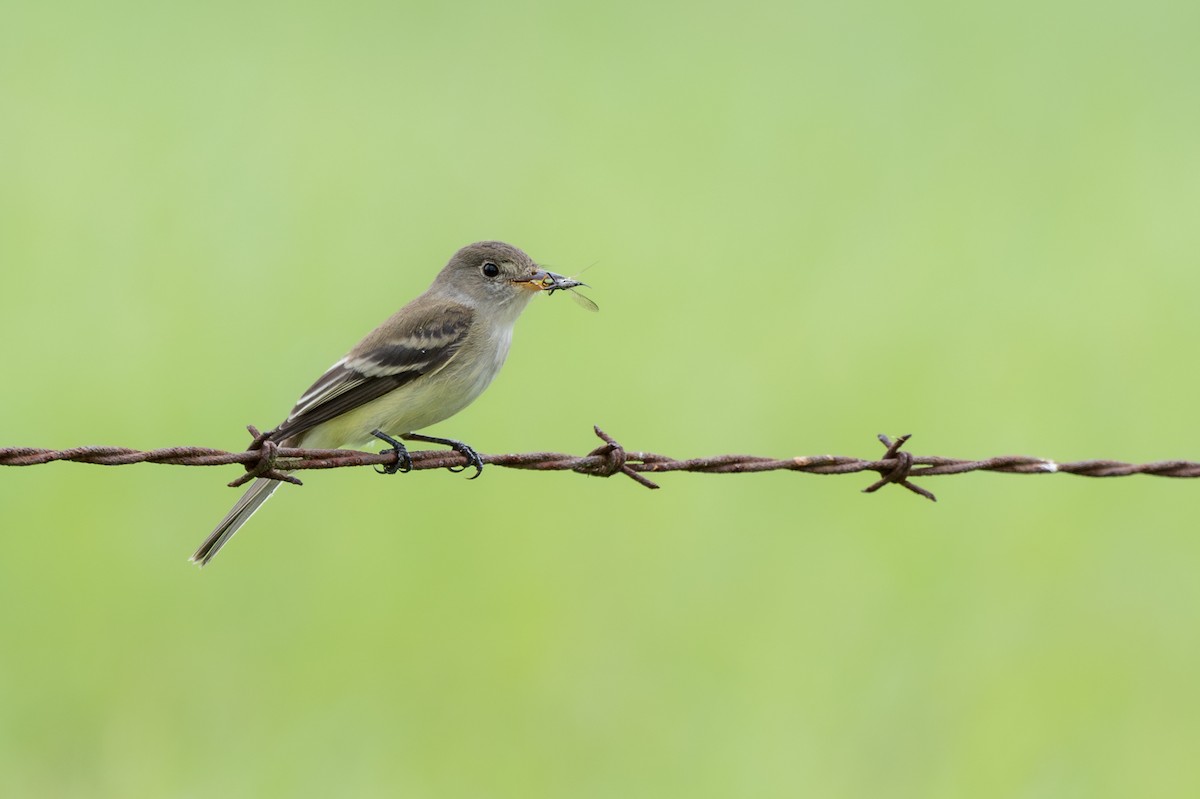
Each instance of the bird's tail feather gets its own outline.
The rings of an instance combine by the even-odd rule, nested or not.
[[[281,485],[279,481],[263,478],[256,479],[235,505],[191,557],[190,561],[202,566],[206,565],[220,550],[237,531],[271,495]]]

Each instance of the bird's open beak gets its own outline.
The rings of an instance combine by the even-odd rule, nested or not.
[[[524,288],[535,291],[553,291],[587,285],[582,282],[543,270],[538,269],[532,275],[513,281],[518,285]]]

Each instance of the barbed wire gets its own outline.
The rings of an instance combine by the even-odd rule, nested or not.
[[[597,426],[593,431],[604,443],[583,456],[551,452],[504,454],[480,454],[483,463],[508,468],[541,471],[569,471],[601,477],[623,474],[651,490],[660,488],[646,473],[695,472],[714,474],[751,473],[783,470],[825,475],[876,472],[880,478],[862,491],[870,494],[889,484],[896,484],[936,502],[936,497],[912,479],[980,471],[1026,474],[1063,473],[1089,477],[1120,477],[1138,474],[1180,478],[1200,478],[1200,463],[1180,460],[1136,464],[1110,460],[1091,460],[1063,463],[1027,456],[1002,456],[979,460],[913,455],[902,448],[911,435],[905,435],[893,440],[884,434],[877,437],[887,449],[882,458],[874,460],[834,455],[815,455],[778,459],[760,456],[729,454],[679,460],[659,453],[627,450]],[[57,450],[23,447],[0,448],[0,466],[29,466],[61,461],[113,466],[140,463],[198,466],[244,465],[247,473],[228,484],[235,487],[261,476],[301,485],[291,472],[372,465],[385,466],[396,465],[398,454],[391,450],[375,453],[346,450],[326,450],[280,447],[251,426],[247,427],[255,440],[245,452],[232,452],[196,446],[173,447],[144,451],[120,447],[88,446]],[[457,470],[468,465],[467,456],[452,450],[410,451],[412,471],[446,468]]]

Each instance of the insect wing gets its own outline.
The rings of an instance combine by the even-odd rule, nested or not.
[[[576,304],[591,312],[597,312],[599,309],[598,305],[592,300],[573,289],[568,289],[568,292]]]

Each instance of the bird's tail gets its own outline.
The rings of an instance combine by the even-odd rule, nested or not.
[[[281,483],[279,481],[263,478],[256,479],[235,505],[191,557],[190,561],[202,566],[206,565],[220,550],[237,531],[271,495]]]

